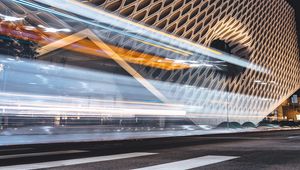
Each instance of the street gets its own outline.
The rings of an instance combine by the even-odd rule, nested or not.
[[[215,169],[213,170],[233,169],[300,169],[300,144],[300,130],[257,132],[216,135],[181,137],[154,139],[103,142],[73,143],[48,144],[38,145],[8,146],[0,148],[0,169],[6,170],[13,169],[51,169],[56,170],[83,169],[87,170],[98,169],[139,169],[143,170],[158,169]]]

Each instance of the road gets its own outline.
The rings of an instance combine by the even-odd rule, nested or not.
[[[0,147],[0,170],[32,169],[73,170],[94,170],[105,169],[113,170],[138,169],[142,170],[163,169],[175,170],[178,169],[195,169],[208,170],[241,169],[245,170],[250,169],[300,169],[300,130],[290,130],[288,131],[256,132],[216,135],[181,137],[154,139],[105,142],[71,143],[34,145],[12,146]]]

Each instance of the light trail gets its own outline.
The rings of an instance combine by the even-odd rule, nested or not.
[[[94,108],[86,107],[78,108],[66,108],[57,106],[55,107],[38,107],[8,106],[0,106],[1,109],[16,111],[31,111],[27,113],[30,115],[33,115],[34,111],[61,112],[65,114],[64,112],[75,112],[77,113],[74,115],[80,116],[88,116],[88,113],[98,113],[93,115],[101,115],[106,114],[104,115],[109,115],[126,116],[124,117],[131,116],[135,116],[140,115],[147,116],[145,115],[154,116],[185,116],[186,112],[182,110],[183,111],[177,110],[167,110],[147,109],[129,109],[125,107],[126,108],[104,108],[100,107]],[[6,111],[3,113],[7,112],[9,113],[12,111]],[[20,113],[23,114],[25,113]],[[42,114],[44,113],[39,113]]]
[[[179,106],[180,107],[185,106],[183,105],[166,103],[162,103],[144,102],[135,101],[113,100],[93,99],[87,98],[65,97],[67,96],[54,96],[40,95],[26,94],[16,93],[4,92],[0,92],[0,96],[5,97],[3,96],[10,97],[21,97],[32,98],[36,100],[59,100],[68,102],[72,102],[77,101],[85,103],[104,103],[123,104],[130,104],[147,105],[164,106],[175,107]],[[1,102],[1,98],[0,100]]]
[[[94,71],[76,67],[65,67],[44,62],[28,60],[17,60],[9,58],[0,60],[3,65],[2,76],[7,75],[2,87],[6,87],[4,91],[0,92],[0,111],[2,115],[36,117],[41,117],[61,115],[63,116],[98,117],[129,117],[133,118],[135,115],[142,116],[159,117],[164,116],[193,118],[206,120],[213,117],[227,118],[227,116],[224,112],[230,105],[230,118],[252,119],[257,118],[257,120],[266,116],[264,107],[258,108],[255,113],[260,114],[249,113],[244,109],[252,106],[254,102],[260,102],[265,105],[273,105],[275,100],[226,92],[201,87],[150,80],[149,83],[156,85],[157,89],[165,95],[167,99],[171,99],[171,103],[158,103],[158,98],[148,97],[150,96],[132,82],[133,78],[120,75],[115,75],[98,71]],[[200,95],[174,95],[174,92],[170,91],[170,87],[176,87],[178,91],[183,91],[192,92]],[[219,100],[206,100],[213,95],[220,96]],[[119,81],[117,89],[111,87],[115,81]],[[243,98],[242,103],[235,103],[237,98]],[[121,96],[116,98],[113,96],[120,96],[116,91],[123,90]],[[105,96],[110,99],[101,98]],[[143,101],[135,101],[135,99],[141,100]],[[214,108],[218,108],[217,112]],[[60,88],[61,91],[57,92]]]
[[[48,35],[44,35],[42,31],[37,28],[33,27],[32,29],[28,30],[26,26],[19,24],[15,26],[12,26],[8,24],[1,24],[1,28],[0,33],[5,36],[10,35],[8,36],[27,41],[28,40],[38,43],[42,47],[37,50],[40,56],[45,54],[48,50],[49,47],[54,48],[61,48],[72,51],[99,57],[111,59],[116,60],[121,60],[115,57],[108,50],[107,52],[94,44],[104,44],[103,42],[96,41],[96,42],[89,39],[83,39],[80,35],[76,34],[70,35],[70,36],[62,34],[57,35],[52,31],[45,31]],[[176,63],[175,61],[166,59],[166,58],[154,55],[147,54],[124,48],[115,46],[110,44],[106,44],[108,46],[116,53],[120,56],[122,60],[130,63],[147,66],[160,69],[167,70],[187,69],[192,67],[191,65],[183,63]],[[178,52],[171,49],[165,49],[174,52]]]
[[[126,29],[128,32],[121,31],[115,30],[111,28],[106,28],[106,29],[144,41],[147,41],[151,43],[158,44],[164,46],[169,43],[171,46],[178,47],[182,50],[184,49],[189,52],[199,53],[216,59],[221,60],[237,65],[251,69],[261,72],[269,72],[266,69],[253,63],[251,63],[243,59],[238,58],[234,56],[222,53],[213,49],[176,37],[136,23],[119,17],[83,4],[74,0],[63,0],[59,1],[47,0],[35,0],[35,1],[55,7],[63,10],[69,12],[89,18],[99,22],[114,26],[122,29]],[[13,0],[16,2],[26,5],[30,6],[49,12],[85,23],[99,27],[104,28],[101,25],[72,16],[42,7],[42,6],[27,2],[23,0]],[[150,37],[151,40],[143,38],[139,36],[133,34],[127,33],[132,32],[141,35],[145,37]],[[157,42],[157,41],[162,42],[166,44],[163,44]],[[153,40],[158,40],[154,42]]]
[[[209,119],[214,118],[214,119],[219,117],[220,118],[228,118],[226,117],[233,118],[257,118],[262,119],[266,117],[266,115],[260,115],[256,116],[252,115],[232,115],[226,116],[228,115],[214,114],[216,115],[210,114],[199,114],[197,115],[192,115],[188,117],[190,118],[194,118],[205,119]]]
[[[176,62],[172,60],[168,60],[165,58],[158,56],[143,53],[119,47],[112,45],[107,44],[111,49],[121,57],[121,59],[130,63],[141,65],[148,66],[165,70],[170,70],[187,69],[192,67],[188,64],[182,63],[176,63]],[[95,48],[94,42],[90,40],[84,39],[78,40],[80,41],[73,43],[69,42],[73,42],[73,38],[77,40],[77,38],[70,36],[71,37],[66,37],[66,39],[70,39],[70,41],[62,39],[62,42],[64,46],[63,48],[72,51],[90,55],[100,57],[116,60],[120,60],[120,59],[116,57],[108,51],[106,51],[97,46]],[[49,44],[44,47],[42,47],[41,51],[42,51],[48,47],[46,46],[50,46],[53,44]],[[104,43],[97,41],[96,44],[104,44]],[[59,44],[61,43],[60,41]]]
[[[135,40],[143,43],[147,45],[150,45],[155,47],[164,49],[169,51],[173,51],[172,52],[180,54],[186,56],[192,55],[194,54],[186,51],[181,50],[168,47],[165,47],[158,45],[145,41],[139,40],[140,39],[135,39]]]

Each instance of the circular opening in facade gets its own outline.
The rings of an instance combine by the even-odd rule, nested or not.
[[[230,44],[224,40],[216,39],[217,40],[213,40],[210,46],[211,47],[224,52],[231,55],[231,54],[237,56],[237,57],[245,59],[246,58],[245,56],[241,56],[233,52],[234,50],[234,46],[230,46]],[[227,76],[228,77],[234,77],[239,75],[246,70],[244,68],[240,66],[236,65],[226,62],[224,62],[220,68],[221,68],[220,72],[221,72]]]
[[[231,50],[229,44],[224,41],[225,40],[215,39],[217,40],[213,40],[211,44],[211,47],[227,53],[231,54]]]

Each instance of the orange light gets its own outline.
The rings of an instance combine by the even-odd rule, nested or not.
[[[124,48],[106,44],[125,61],[131,63],[141,65],[167,70],[187,69],[191,67],[188,64],[176,63],[172,60],[169,60],[158,56],[147,54],[131,50],[126,49]],[[72,45],[66,46],[64,47],[65,49],[77,52],[95,56],[99,57],[110,58],[116,60],[120,60],[117,58],[112,58],[114,57],[109,55],[108,56],[109,52],[104,52],[103,50],[96,46],[94,44],[91,40],[87,39],[85,39],[77,42]],[[76,48],[73,47],[75,46]]]
[[[165,70],[170,70],[187,69],[191,67],[188,64],[180,63],[175,63],[175,62],[156,55],[147,54],[108,44],[106,44],[116,53],[121,57],[121,59],[129,63],[147,66],[150,67],[157,68]],[[29,27],[22,24],[18,24],[14,23],[14,24],[7,22],[2,22],[1,26],[0,35],[10,36],[11,37],[27,41],[32,41],[37,43],[42,46],[59,40],[63,38],[68,36],[61,33],[60,34],[56,33],[57,34],[51,33],[45,33],[39,28],[32,28],[29,30],[25,28]],[[74,43],[72,45],[64,46],[63,48],[68,50],[90,55],[99,57],[110,58],[116,60],[121,60],[117,58],[113,58],[113,55],[108,55],[109,53],[105,53],[103,50],[96,46],[92,41],[88,39],[84,39]]]

